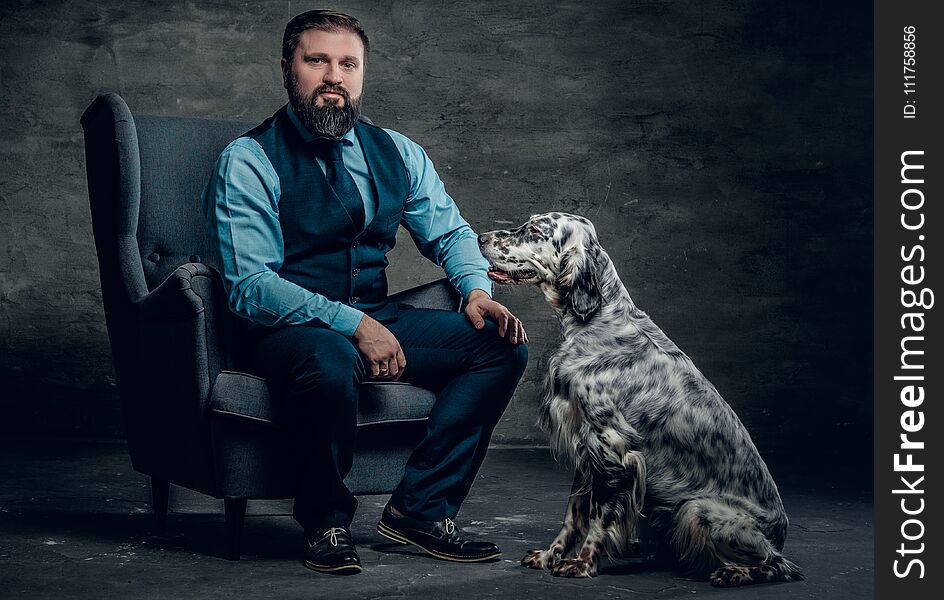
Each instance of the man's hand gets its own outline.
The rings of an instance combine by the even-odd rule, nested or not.
[[[482,290],[475,289],[469,294],[466,304],[465,313],[476,329],[481,330],[485,325],[484,318],[489,318],[497,322],[499,335],[507,338],[511,343],[516,344],[529,342],[527,335],[520,320],[516,317],[505,307],[491,298]]]
[[[364,314],[353,336],[358,349],[367,360],[370,371],[370,379],[388,379],[396,381],[400,378],[406,365],[406,360],[399,343],[395,336],[383,325],[369,316]]]

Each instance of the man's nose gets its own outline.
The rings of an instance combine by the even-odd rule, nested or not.
[[[324,81],[329,83],[338,84],[342,82],[343,80],[342,72],[339,64],[335,64],[331,63],[325,71],[324,77]]]

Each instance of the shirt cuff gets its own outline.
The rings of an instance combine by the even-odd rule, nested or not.
[[[344,304],[340,304],[339,310],[335,316],[331,321],[330,328],[335,331],[350,338],[352,338],[364,315],[363,312],[354,308]]]
[[[463,298],[467,298],[472,291],[476,289],[480,289],[486,292],[490,298],[492,295],[492,288],[491,281],[486,277],[475,275],[470,275],[463,278],[461,282],[459,282],[459,291]]]

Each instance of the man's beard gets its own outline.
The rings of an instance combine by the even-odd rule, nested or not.
[[[305,97],[299,88],[295,79],[291,77],[288,88],[290,103],[292,108],[303,124],[313,135],[335,139],[339,138],[353,128],[360,115],[361,102],[363,95],[353,100],[347,91],[339,86],[324,84],[315,89],[310,97]],[[325,99],[322,107],[315,106],[320,93],[330,91],[343,95],[344,101],[343,106],[339,106],[332,101]]]

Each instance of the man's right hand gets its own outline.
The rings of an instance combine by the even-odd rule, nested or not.
[[[406,365],[406,360],[399,343],[395,336],[383,325],[368,315],[364,315],[353,335],[357,348],[367,360],[371,379],[389,379],[395,381],[399,379]]]

